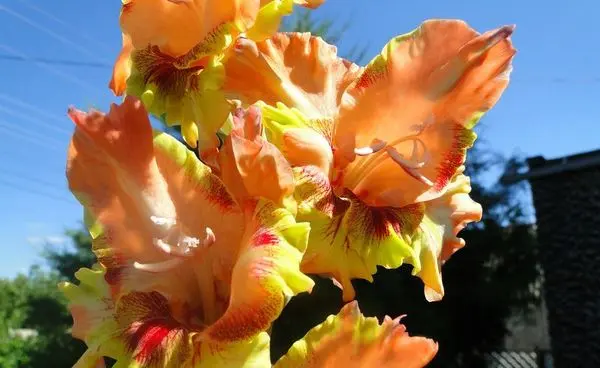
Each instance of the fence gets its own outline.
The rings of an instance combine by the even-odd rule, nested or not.
[[[522,351],[505,351],[493,352],[485,354],[486,363],[488,368],[553,368],[551,352],[538,350],[540,351],[532,351],[528,352]]]

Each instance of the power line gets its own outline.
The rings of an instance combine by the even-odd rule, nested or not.
[[[95,92],[99,91],[99,88],[90,84],[84,82],[76,78],[69,74],[63,72],[50,65],[38,62],[32,59],[28,56],[4,44],[0,44],[0,48],[10,53],[26,60],[32,62],[39,67],[49,71],[81,87]]]
[[[65,28],[85,39],[90,42],[92,42],[101,47],[106,51],[111,50],[107,45],[90,36],[79,28],[72,27],[69,23],[61,19],[49,12],[32,4],[28,1],[24,0],[17,0],[20,2],[30,9],[31,9],[43,15],[57,23],[61,25]]]
[[[56,183],[47,181],[43,179],[32,176],[15,171],[10,169],[4,168],[0,168],[0,173],[10,175],[9,178],[13,177],[22,180],[29,183],[34,182],[44,186],[45,187],[51,187],[60,190],[66,189],[66,185],[60,185]]]
[[[2,105],[0,105],[0,111],[17,118],[37,124],[44,126],[44,127],[55,131],[64,134],[70,135],[72,132],[64,128],[50,124],[45,121],[35,117],[25,114],[19,112]],[[65,122],[67,120],[65,117]]]
[[[46,198],[55,200],[60,201],[71,204],[76,204],[70,201],[65,197],[59,196],[55,194],[49,193],[44,192],[36,189],[26,188],[20,184],[16,184],[12,182],[4,180],[3,178],[0,178],[0,185],[6,187],[29,194],[37,195]]]
[[[112,68],[112,66],[106,63],[92,62],[78,61],[74,61],[62,59],[57,59],[37,57],[32,57],[28,59],[19,56],[13,55],[0,54],[0,59],[4,60],[13,61],[23,62],[32,61],[45,64],[57,65],[72,66],[77,67],[100,68],[104,69],[108,68]]]
[[[25,128],[21,125],[17,124],[12,124],[8,122],[0,120],[0,123],[8,128],[19,131],[23,134],[30,136],[34,138],[39,139],[53,143],[57,145],[63,144],[63,141],[59,140],[54,137],[51,137],[46,134],[41,133],[34,129],[29,129]],[[27,117],[22,114],[14,113],[14,111],[4,108],[0,105],[0,112],[4,112],[14,117],[23,119],[25,120],[36,121],[32,118]]]
[[[17,98],[13,97],[0,93],[0,100],[8,101],[8,102],[20,107],[36,112],[37,114],[60,123],[64,123],[66,117],[53,114],[45,110]]]
[[[93,52],[75,42],[72,41],[67,38],[56,33],[50,29],[19,13],[9,8],[4,5],[0,5],[0,11],[5,11],[10,15],[16,18],[46,34],[65,44],[70,46],[74,48],[80,52],[95,59],[98,59],[97,55]]]
[[[32,135],[17,131],[15,131],[14,126],[11,126],[5,122],[0,121],[0,131],[3,131],[8,134],[24,140],[28,141],[33,144],[44,148],[57,151],[62,151],[56,146],[47,144],[44,137],[40,138],[36,138]]]

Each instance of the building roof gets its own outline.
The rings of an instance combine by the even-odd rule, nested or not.
[[[502,178],[503,182],[508,184],[517,182],[523,180],[527,180],[560,174],[566,172],[585,169],[592,167],[600,167],[600,150],[596,150],[553,159],[547,159],[542,156],[537,156],[526,159],[529,167],[529,171],[514,175],[509,175]]]

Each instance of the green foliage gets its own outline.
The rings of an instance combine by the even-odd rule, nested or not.
[[[85,349],[83,343],[73,340],[70,334],[70,329],[72,321],[66,306],[66,301],[55,285],[62,279],[54,272],[48,273],[34,267],[27,275],[20,275],[12,280],[0,280],[0,366],[4,368],[20,367],[48,367],[50,362],[57,367],[63,367],[72,366]],[[14,336],[16,331],[33,333],[33,336],[25,337]]]
[[[62,277],[72,282],[76,281],[74,275],[76,271],[83,267],[91,267],[94,263],[96,258],[92,251],[92,244],[91,239],[87,231],[82,230],[67,230],[66,235],[71,239],[73,247],[70,249],[57,249],[54,247],[46,246],[43,255],[51,268],[57,272]]]

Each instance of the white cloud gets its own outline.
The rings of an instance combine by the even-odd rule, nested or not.
[[[48,235],[46,236],[28,236],[26,239],[27,242],[33,246],[42,246],[48,244],[54,246],[59,246],[65,244],[68,240],[67,236],[59,235]]]

